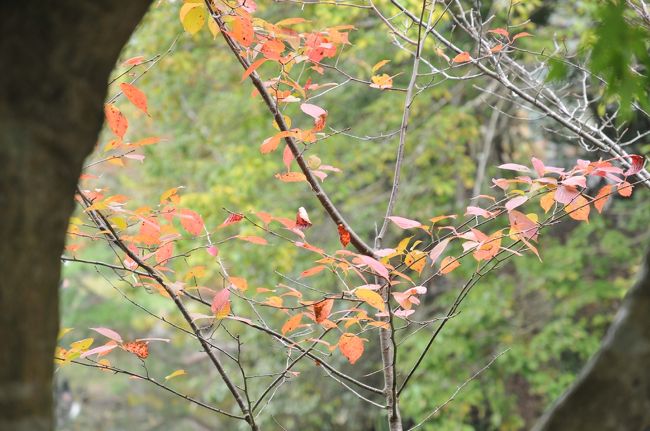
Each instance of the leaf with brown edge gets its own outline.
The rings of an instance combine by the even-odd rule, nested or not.
[[[345,333],[340,336],[338,343],[338,347],[341,352],[348,360],[350,364],[354,364],[363,354],[364,348],[363,340],[359,337],[351,333]]]
[[[328,319],[332,308],[334,303],[334,299],[327,299],[316,303],[312,305],[313,309],[315,321],[320,324]]]
[[[338,224],[337,229],[338,229],[339,237],[341,243],[343,247],[345,247],[350,243],[351,237],[350,233],[346,229],[343,224]]]
[[[359,299],[365,302],[369,305],[375,308],[381,312],[385,311],[385,306],[383,298],[377,293],[372,290],[363,288],[357,288],[355,291],[355,296]]]
[[[133,341],[122,344],[122,348],[127,351],[136,355],[141,359],[146,359],[149,354],[148,346],[148,342],[144,341]]]
[[[585,197],[581,195],[579,195],[570,203],[565,206],[564,210],[572,219],[580,221],[588,221],[588,217],[590,212],[590,208],[589,203]]]
[[[299,172],[288,172],[286,173],[281,173],[275,174],[275,178],[276,178],[283,182],[299,182],[306,181],[306,179],[305,175]]]
[[[296,219],[295,224],[298,229],[303,230],[307,229],[312,226],[312,224],[310,220],[307,212],[304,207],[300,207],[296,215]]]
[[[451,272],[457,268],[460,264],[460,263],[455,257],[451,256],[447,256],[442,260],[441,264],[441,268],[440,270],[441,274],[446,274]]]
[[[603,209],[610,197],[612,192],[612,184],[607,184],[600,189],[593,201],[594,206],[598,212],[598,213],[602,213]]]
[[[132,104],[147,115],[149,115],[146,95],[139,89],[133,85],[128,83],[121,83],[120,88],[123,93]]]
[[[128,128],[128,121],[119,109],[113,104],[106,104],[104,108],[105,114],[106,119],[109,127],[115,135],[122,139]]]
[[[298,313],[287,320],[283,325],[281,329],[281,332],[283,336],[299,327],[302,319],[303,313]]]

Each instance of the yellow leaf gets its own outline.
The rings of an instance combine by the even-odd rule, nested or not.
[[[95,340],[92,338],[88,338],[81,340],[71,343],[70,346],[71,350],[84,351],[88,349],[92,344]]]
[[[425,259],[426,254],[422,251],[418,250],[412,250],[405,255],[404,262],[410,269],[417,271],[420,275],[426,263],[426,257]]]
[[[165,377],[165,380],[169,380],[175,377],[176,377],[187,374],[185,370],[181,369],[180,369],[173,371],[173,372]]]
[[[186,3],[181,7],[180,14],[180,19],[184,29],[192,35],[197,33],[203,26],[206,20],[206,10],[198,3]]]
[[[65,328],[61,328],[59,331],[57,339],[59,340],[65,336],[68,333],[73,330],[73,328],[67,327]]]
[[[372,73],[374,74],[382,67],[386,64],[390,62],[390,60],[382,60],[374,65],[372,68]]]
[[[377,293],[369,289],[361,288],[355,290],[355,296],[369,305],[377,309],[382,312],[385,310],[385,306],[383,298]]]

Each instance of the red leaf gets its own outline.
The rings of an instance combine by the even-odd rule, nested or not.
[[[350,364],[354,364],[362,355],[364,350],[363,340],[357,336],[351,333],[343,333],[339,339],[338,346],[341,352],[348,360]]]
[[[233,224],[237,223],[243,219],[244,218],[243,214],[233,213],[231,213],[219,227],[220,228]]]
[[[301,230],[304,230],[312,226],[312,224],[306,211],[304,207],[300,207],[298,210],[296,217],[296,227]]]
[[[122,139],[128,128],[128,122],[126,118],[116,106],[112,104],[105,104],[105,116],[109,127],[115,135]]]
[[[125,65],[137,65],[143,62],[144,61],[144,57],[142,56],[134,56],[136,57],[132,57],[126,60],[121,64]]]
[[[189,209],[181,209],[179,213],[180,222],[184,229],[189,233],[195,236],[199,235],[203,232],[204,228],[204,224],[201,216],[197,213]]]
[[[417,221],[401,217],[396,216],[392,216],[387,218],[390,220],[399,227],[403,229],[407,229],[419,227],[421,226],[421,223]]]
[[[120,87],[123,93],[129,100],[135,106],[143,112],[148,115],[147,100],[146,95],[139,89],[133,85],[128,83],[121,83]]]
[[[643,169],[645,163],[645,159],[643,156],[637,155],[629,155],[630,160],[630,169],[626,170],[624,174],[626,177],[637,173]]]
[[[350,243],[351,237],[350,233],[347,230],[343,224],[338,224],[337,229],[338,227],[339,238],[341,243],[343,247],[345,247]]]

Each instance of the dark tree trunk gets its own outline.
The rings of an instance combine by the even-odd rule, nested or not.
[[[650,249],[645,257],[639,277],[635,285],[628,293],[624,302],[606,336],[598,353],[592,358],[574,384],[542,418],[533,431],[650,431]]]
[[[0,1],[0,177],[0,430],[23,431],[50,430],[54,428],[52,394],[53,355],[58,329],[58,287],[60,272],[60,260],[68,219],[73,209],[73,194],[83,161],[95,144],[102,122],[102,109],[108,78],[122,47],[147,9],[148,0],[97,0],[93,1],[61,0],[54,2],[24,1]]]

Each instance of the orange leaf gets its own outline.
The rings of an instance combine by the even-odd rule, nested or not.
[[[238,235],[237,238],[241,240],[260,245],[267,245],[268,243],[266,239],[262,237],[256,236],[246,236]]]
[[[246,70],[243,74],[241,80],[242,82],[259,67],[265,62],[267,61],[267,58],[261,58],[252,63]]]
[[[518,39],[524,37],[530,37],[533,35],[527,32],[522,32],[513,36],[512,41],[513,42]]]
[[[540,200],[540,205],[544,210],[546,214],[554,204],[555,202],[555,192],[553,189],[553,191],[546,193]]]
[[[128,128],[128,122],[126,118],[117,107],[113,104],[105,104],[105,114],[107,122],[110,128],[115,135],[122,139]]]
[[[334,299],[328,299],[319,302],[313,305],[315,320],[317,323],[321,323],[328,319],[329,316],[334,303]]]
[[[459,266],[460,266],[460,263],[455,257],[451,256],[447,256],[442,260],[441,264],[441,268],[440,270],[441,274],[446,274],[451,272]]]
[[[343,355],[347,358],[350,364],[354,364],[362,355],[364,350],[363,340],[357,336],[351,333],[343,333],[339,339],[338,346]]]
[[[470,62],[472,59],[469,53],[465,51],[455,56],[452,60],[453,63],[461,63]]]
[[[148,343],[144,341],[133,341],[131,342],[127,342],[122,345],[123,349],[134,354],[142,359],[146,359],[149,354],[148,347]]]
[[[426,253],[422,251],[417,250],[413,250],[408,252],[404,258],[404,262],[407,266],[409,268],[421,274],[421,273],[425,266],[426,262]]]
[[[133,85],[128,83],[121,83],[120,87],[123,93],[129,100],[134,105],[143,112],[148,115],[147,100],[146,95],[139,89]]]
[[[276,174],[275,177],[281,181],[286,182],[297,182],[306,181],[306,179],[305,175],[299,172],[286,172],[288,173]]]
[[[339,238],[341,243],[343,247],[345,247],[350,243],[351,237],[350,233],[346,229],[343,224],[338,224],[337,229],[338,227]]]
[[[241,277],[237,277],[231,276],[229,279],[230,283],[238,289],[238,290],[243,291],[247,290],[248,286],[247,280]]]
[[[254,33],[252,23],[250,18],[246,17],[234,17],[232,23],[232,30],[230,33],[231,36],[242,45],[246,47],[250,46],[254,39]]]
[[[609,198],[611,196],[612,186],[611,184],[607,184],[600,189],[593,202],[594,206],[599,213],[601,213]]]
[[[303,314],[304,313],[298,313],[287,320],[284,324],[281,329],[282,335],[285,335],[299,327]]]
[[[314,267],[313,267],[302,272],[300,275],[301,278],[306,278],[314,275],[319,273],[325,269],[326,269],[326,265],[319,265]]]
[[[620,196],[627,197],[631,196],[633,187],[629,182],[625,181],[624,181],[619,184],[617,189]]]
[[[588,221],[588,217],[590,212],[590,208],[589,203],[585,197],[579,194],[573,201],[566,205],[564,209],[567,213],[572,219],[580,221]]]

